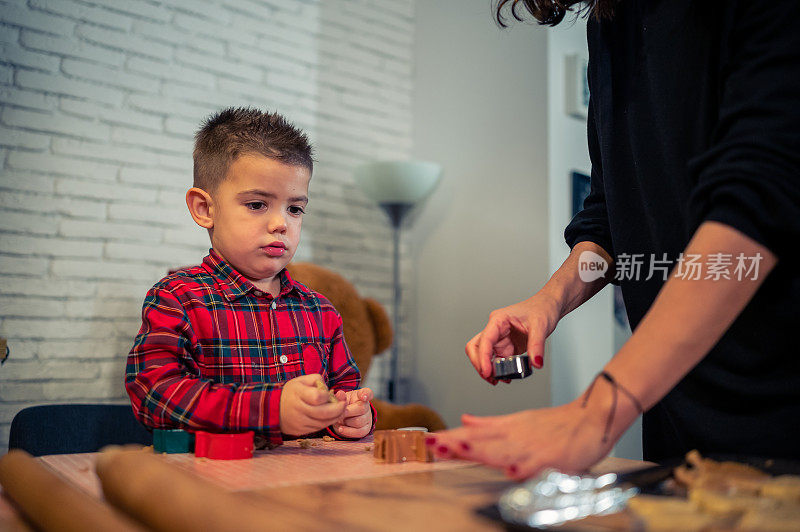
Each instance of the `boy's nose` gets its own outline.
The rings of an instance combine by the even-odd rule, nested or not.
[[[284,233],[287,229],[287,225],[285,217],[280,215],[277,215],[270,218],[268,225],[268,231],[271,233]]]

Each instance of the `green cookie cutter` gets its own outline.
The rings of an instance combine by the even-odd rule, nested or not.
[[[155,452],[172,454],[179,453],[192,453],[194,450],[195,439],[193,433],[178,429],[155,429],[153,432],[153,446]]]

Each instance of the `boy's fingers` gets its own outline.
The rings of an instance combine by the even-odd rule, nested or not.
[[[371,415],[365,414],[361,414],[363,415],[352,417],[348,417],[343,420],[342,424],[350,427],[357,428],[361,428],[366,425],[371,423]]]
[[[321,405],[308,407],[306,413],[307,416],[317,421],[326,422],[329,424],[341,418],[346,406],[344,402],[330,403],[326,403]]]
[[[347,418],[355,417],[363,415],[369,410],[368,404],[360,401],[347,405],[345,410],[344,417]]]
[[[302,383],[309,386],[316,386],[316,383],[320,381],[324,383],[325,382],[321,374],[308,374],[299,376],[292,379]]]
[[[352,438],[360,438],[365,436],[363,427],[359,428],[355,428],[343,425],[339,425],[335,427],[336,433],[343,437]]]
[[[289,383],[302,385],[304,389],[309,390],[313,390],[322,391],[320,387],[318,387],[318,383],[325,383],[325,382],[321,374],[308,374],[306,375],[302,375],[289,380],[284,386]],[[327,387],[324,388],[327,390]]]
[[[371,401],[374,396],[373,391],[369,388],[364,388],[356,390],[359,399],[366,402]]]
[[[348,397],[346,392],[342,390],[337,390],[335,393],[335,396],[339,402],[347,402]]]
[[[299,396],[302,401],[308,405],[314,407],[328,403],[329,397],[328,393],[319,389],[314,386],[307,386],[299,391]]]

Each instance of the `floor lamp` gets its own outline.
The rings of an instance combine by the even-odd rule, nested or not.
[[[394,292],[393,319],[395,338],[392,345],[387,394],[390,401],[399,399],[399,357],[400,311],[401,296],[399,262],[400,227],[405,216],[415,204],[430,194],[440,179],[442,169],[439,164],[422,161],[380,161],[365,164],[356,168],[354,175],[355,181],[367,197],[377,202],[389,216],[393,229],[393,288]]]

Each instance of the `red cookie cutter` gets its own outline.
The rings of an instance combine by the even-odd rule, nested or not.
[[[198,431],[195,435],[195,456],[223,460],[231,460],[252,458],[254,446],[254,432],[250,431],[242,433],[232,433],[220,434]]]

